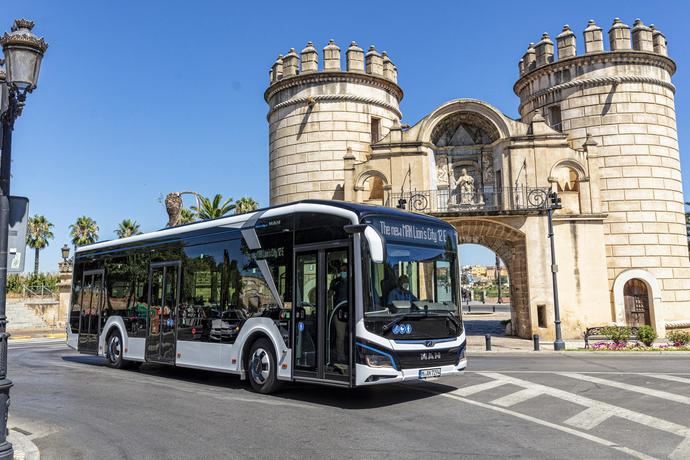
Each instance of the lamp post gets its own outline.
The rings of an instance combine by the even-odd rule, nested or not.
[[[565,350],[565,344],[562,338],[558,290],[557,277],[558,267],[556,263],[555,248],[553,226],[553,211],[561,208],[561,200],[557,195],[557,193],[552,191],[548,196],[548,238],[550,239],[551,259],[552,284],[553,290],[554,314],[555,333],[554,350],[559,351]]]
[[[501,294],[501,283],[500,264],[500,260],[497,254],[496,253],[495,262],[496,270],[497,292],[497,303],[500,304],[503,302]]]
[[[64,263],[67,263],[70,251],[70,249],[68,245],[66,244],[65,243],[61,249],[61,253],[63,260]]]
[[[7,377],[7,343],[9,336],[6,332],[6,299],[10,188],[11,170],[11,153],[12,133],[16,119],[20,116],[26,100],[26,96],[36,88],[42,57],[48,46],[46,42],[32,33],[34,22],[24,19],[16,19],[10,32],[0,37],[0,44],[3,48],[5,72],[0,72],[0,83],[2,87],[3,105],[0,109],[0,116],[2,123],[2,147],[0,163],[0,460],[13,459],[13,448],[6,438],[6,426],[10,400],[9,393],[12,383]]]

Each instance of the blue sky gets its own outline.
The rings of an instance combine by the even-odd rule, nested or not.
[[[688,150],[690,89],[687,25],[690,3],[637,1],[613,2],[592,1],[550,2],[547,7],[527,2],[327,2],[133,1],[24,1],[4,2],[0,15],[0,31],[9,29],[14,17],[27,17],[37,22],[34,31],[49,42],[38,88],[29,98],[23,117],[17,122],[13,146],[13,194],[31,197],[30,212],[43,214],[55,224],[55,238],[41,256],[41,270],[54,271],[62,244],[69,241],[68,225],[85,213],[98,221],[101,239],[112,239],[118,222],[125,218],[135,218],[146,232],[163,227],[167,216],[158,198],[170,191],[192,190],[205,194],[221,193],[230,197],[252,196],[262,205],[268,205],[267,108],[263,98],[269,67],[277,55],[293,47],[299,50],[311,39],[320,49],[333,37],[343,50],[351,40],[387,51],[399,69],[399,82],[405,92],[402,108],[405,123],[412,124],[445,101],[461,97],[481,98],[516,118],[518,101],[511,88],[517,77],[517,63],[530,41],[537,42],[545,30],[555,37],[566,22],[575,30],[582,48],[581,32],[591,17],[607,31],[615,16],[630,25],[638,17],[666,33],[671,57],[678,63],[676,104],[681,156]],[[494,263],[493,256],[474,246],[462,250],[463,264]],[[683,155],[684,183],[690,183],[690,159]],[[27,270],[33,267],[33,254],[27,254]]]

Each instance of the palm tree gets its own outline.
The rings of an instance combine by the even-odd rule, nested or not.
[[[75,223],[69,226],[73,244],[76,246],[81,246],[94,243],[98,240],[98,233],[99,229],[95,220],[87,216],[79,216]]]
[[[180,216],[178,222],[179,225],[192,223],[196,221],[196,217],[193,211],[187,208],[182,208],[180,214]]]
[[[258,204],[255,200],[250,197],[242,197],[235,202],[235,214],[241,214],[249,212],[254,211],[258,208]]]
[[[125,219],[117,225],[118,227],[115,232],[118,238],[124,238],[143,233],[140,230],[140,225],[135,221],[129,219]]]
[[[235,205],[232,198],[227,198],[224,202],[221,194],[217,194],[211,199],[203,196],[199,196],[199,206],[192,206],[191,208],[197,215],[200,220],[206,220],[218,218],[225,216],[235,209]]]
[[[49,245],[49,240],[55,238],[51,230],[53,226],[43,215],[34,215],[28,219],[26,239],[26,244],[31,248],[35,250],[34,274],[38,274],[39,270],[39,262],[40,250],[43,249]]]

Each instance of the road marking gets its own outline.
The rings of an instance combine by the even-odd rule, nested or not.
[[[676,376],[677,375],[661,374],[654,374],[646,373],[641,375],[648,377],[664,380],[681,383],[690,384],[690,379],[685,378]]]
[[[690,442],[687,442],[687,438],[690,438],[690,428],[668,421],[596,400],[555,388],[523,380],[497,373],[488,372],[479,374],[489,378],[500,380],[520,387],[541,390],[543,394],[551,396],[589,408],[595,407],[603,412],[611,412],[617,417],[623,418],[646,426],[673,434],[686,439],[675,449],[674,454],[679,458],[690,458]]]
[[[564,421],[564,423],[582,429],[589,430],[594,428],[612,416],[617,415],[613,412],[599,407],[591,407]]]
[[[672,460],[688,460],[688,452],[690,452],[690,438],[686,438],[668,457]]]
[[[685,396],[645,387],[633,385],[626,383],[614,381],[586,375],[574,373],[564,373],[560,372],[556,374],[601,385],[603,385],[651,396],[679,403],[690,405],[690,397]]]
[[[466,387],[456,389],[451,393],[461,396],[467,396],[506,384],[502,381],[494,379],[488,382]]]
[[[426,392],[453,399],[475,406],[509,415],[543,426],[573,435],[587,440],[619,451],[638,459],[645,460],[653,460],[654,458],[636,450],[626,447],[599,437],[564,426],[559,425],[505,408],[499,407],[489,404],[467,399],[452,392],[444,393],[421,387],[421,390]]]
[[[508,395],[491,401],[491,405],[492,404],[498,405],[504,407],[509,407],[528,400],[533,398],[542,394],[542,392],[534,389],[528,388],[529,389],[524,389]]]
[[[655,376],[659,375],[670,376],[677,376],[679,375],[690,376],[690,372],[683,372],[661,373],[653,374],[637,372],[600,371],[582,370],[578,371],[570,371],[571,373],[586,374],[617,375],[628,375]],[[556,374],[563,371],[555,370],[531,370],[527,371],[519,370],[521,371],[505,370],[486,370],[480,371],[466,370],[465,373],[479,374],[483,374],[487,372],[492,372],[504,374]]]

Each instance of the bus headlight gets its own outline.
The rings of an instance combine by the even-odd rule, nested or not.
[[[390,368],[397,369],[393,356],[387,352],[357,341],[357,350],[358,362],[359,362],[368,366],[378,368]]]
[[[366,353],[364,356],[366,364],[371,367],[380,367],[378,368],[388,367],[392,368],[393,366],[391,361],[388,357],[378,354],[373,354]]]

